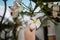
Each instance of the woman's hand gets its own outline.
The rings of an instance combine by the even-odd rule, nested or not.
[[[29,27],[29,24],[27,28],[26,26],[26,29],[24,31],[25,40],[35,40],[35,33],[36,29],[34,29],[31,31]]]

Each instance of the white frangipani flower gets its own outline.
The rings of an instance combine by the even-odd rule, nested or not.
[[[53,4],[49,3],[48,2],[48,7],[51,8]]]
[[[52,14],[54,18],[58,17],[58,12],[54,11],[52,11]]]
[[[15,18],[19,15],[20,14],[18,13],[23,11],[23,7],[18,5],[15,1],[14,3],[14,4],[13,8],[12,6],[9,7],[11,11],[11,15],[14,19]]]
[[[38,13],[37,15],[37,12],[35,16],[34,16],[36,19],[40,17],[43,17],[45,15],[42,11],[42,13]]]
[[[57,5],[53,5],[53,11],[59,11],[59,6]]]
[[[40,28],[38,27],[42,24],[41,23],[39,19],[34,19],[33,17],[33,19],[28,21],[28,25],[29,24],[31,29],[38,28]]]
[[[16,9],[16,12],[22,12],[23,11],[23,7],[22,6],[18,6]]]
[[[29,20],[30,20],[30,16],[24,15],[24,19],[23,17],[25,23],[26,22]]]

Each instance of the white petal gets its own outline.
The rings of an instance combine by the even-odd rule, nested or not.
[[[18,16],[18,13],[16,12],[14,13],[13,13],[12,17],[14,18]]]
[[[25,15],[24,16],[24,21],[27,22],[30,20],[29,16]]]
[[[20,7],[16,9],[16,12],[20,12],[23,11],[23,7],[22,6],[18,6]]]
[[[30,27],[32,29],[36,28],[37,27],[33,24],[31,24]]]
[[[39,19],[37,19],[37,23],[41,23]]]
[[[33,23],[32,22],[34,21],[30,20],[28,22],[29,25]]]
[[[17,1],[14,1],[14,5],[13,8],[14,8],[19,5],[15,2]]]
[[[18,11],[20,12],[23,11],[23,7],[21,5]]]
[[[40,24],[38,23],[37,22],[36,27],[39,28]]]
[[[36,17],[32,17],[33,20],[36,20]]]
[[[48,7],[51,8],[52,6],[52,4],[50,3],[48,3]]]
[[[58,5],[54,5],[53,8],[54,11],[59,11],[59,6]]]
[[[37,21],[36,27],[37,27],[38,29],[41,24],[40,20],[38,18]]]
[[[42,17],[46,14],[43,13],[40,13],[36,14],[35,18],[38,19],[36,18]]]

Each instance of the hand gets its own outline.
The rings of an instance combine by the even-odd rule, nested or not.
[[[35,40],[35,33],[36,29],[34,29],[31,31],[29,27],[29,24],[27,28],[26,26],[26,29],[24,31],[25,40]]]

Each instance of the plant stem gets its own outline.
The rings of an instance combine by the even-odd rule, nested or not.
[[[8,0],[3,0],[4,2],[5,8],[3,16],[0,23],[2,24],[3,20],[5,16],[7,7],[6,2]]]

